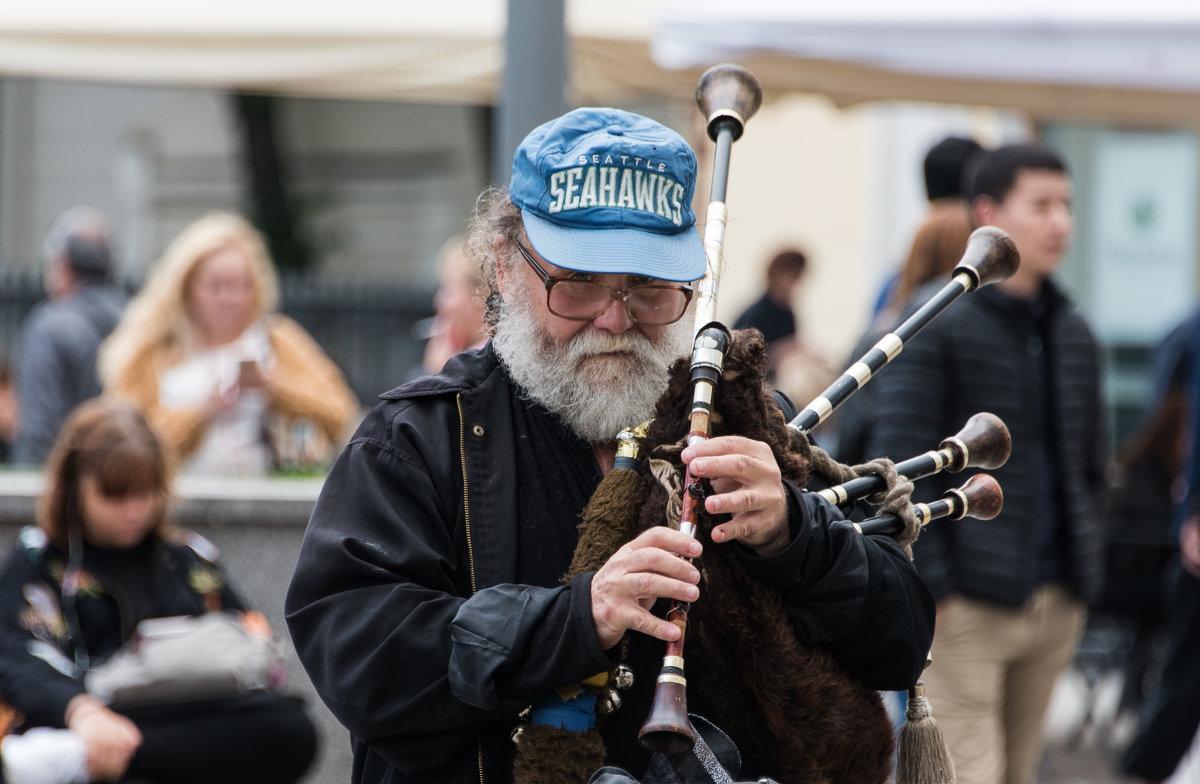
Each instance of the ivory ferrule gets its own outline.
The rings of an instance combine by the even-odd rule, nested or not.
[[[833,405],[829,399],[822,395],[815,399],[808,405],[807,410],[810,410],[817,414],[819,422],[822,422],[829,416],[833,409]]]
[[[955,437],[951,437],[944,440],[943,444],[952,446],[958,450],[961,459],[957,461],[958,467],[958,471],[970,464],[970,451],[966,443],[960,439]]]
[[[721,109],[710,114],[706,119],[706,126],[711,126],[718,118],[727,117],[736,121],[740,127],[744,128],[746,121],[739,113],[731,109]]]
[[[724,353],[718,348],[706,345],[704,346],[698,346],[693,350],[692,361],[693,366],[704,364],[719,369],[723,367]]]
[[[859,387],[863,386],[872,376],[872,370],[867,364],[861,361],[857,361],[847,369],[846,374],[854,378],[857,382]]]
[[[887,356],[889,362],[897,356],[903,348],[903,342],[901,338],[894,333],[890,332],[880,338],[874,346]]]
[[[693,407],[695,408],[696,404],[700,404],[704,409],[710,409],[712,403],[714,392],[714,388],[712,384],[705,382],[699,382],[694,385],[693,394]]]
[[[822,489],[817,493],[826,500],[836,505],[841,505],[849,500],[849,496],[843,485],[838,485],[833,487]]]
[[[956,509],[951,519],[957,520],[962,518],[968,514],[969,510],[969,504],[965,494],[957,488],[947,491],[947,495],[951,495],[957,500]]]

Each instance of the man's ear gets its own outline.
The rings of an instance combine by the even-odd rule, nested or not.
[[[993,225],[998,204],[990,196],[982,195],[975,198],[971,205],[971,213],[972,225],[976,227],[988,225]]]
[[[516,273],[507,257],[511,251],[508,240],[503,235],[499,235],[493,240],[492,249],[497,286],[502,297],[507,293],[513,284],[512,276]]]
[[[74,274],[65,255],[59,255],[45,264],[43,268],[43,282],[46,292],[51,296],[58,296],[66,292],[69,287],[74,283]]]

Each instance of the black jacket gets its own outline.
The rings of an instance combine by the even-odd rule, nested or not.
[[[319,694],[350,731],[355,743],[354,782],[501,782],[511,778],[511,732],[518,712],[539,695],[607,670],[612,663],[595,638],[590,605],[590,572],[567,584],[520,585],[517,564],[527,548],[518,540],[530,517],[554,513],[545,528],[575,529],[582,506],[601,477],[589,447],[566,432],[539,406],[519,400],[490,346],[452,358],[440,376],[424,378],[385,394],[332,467],[312,516],[284,608],[295,647]],[[766,559],[743,553],[750,572],[784,591],[803,641],[831,647],[845,668],[878,688],[905,688],[919,675],[932,634],[932,600],[906,557],[893,543],[859,536],[849,526],[832,522],[836,509],[792,487],[795,540],[782,554]],[[568,487],[529,498],[528,485],[546,478],[521,475],[532,455],[551,455],[555,477],[583,476],[583,495]],[[652,690],[653,674],[641,673],[640,688]],[[567,561],[553,565],[550,574],[565,573]]]
[[[76,678],[73,669],[78,644],[94,666],[131,639],[137,622],[131,599],[117,584],[88,570],[86,559],[76,596],[74,615],[63,607],[62,581],[68,554],[48,543],[41,529],[26,528],[0,572],[0,692],[4,701],[25,715],[27,726],[62,727],[67,702],[85,691],[82,678]],[[189,544],[170,543],[155,539],[144,548],[151,591],[150,617],[197,615],[210,611],[246,609],[215,562],[212,545],[198,535],[186,533]]]
[[[1058,543],[1066,567],[1065,582],[1081,600],[1095,599],[1102,580],[1102,508],[1109,448],[1101,383],[1099,346],[1083,319],[1054,282],[1048,282],[1043,297],[1046,341],[1041,338],[1028,304],[991,286],[961,299],[929,325],[873,382],[873,418],[867,454],[901,460],[923,453],[959,430],[972,414],[985,410],[1001,417],[1012,435],[1012,453],[1004,467],[991,471],[1003,489],[1003,510],[997,519],[935,522],[923,532],[914,546],[914,563],[938,599],[954,592],[1012,607],[1022,606],[1039,583],[1035,514],[1046,500],[1039,488],[1044,488],[1042,420],[1049,426],[1054,478],[1050,488],[1063,522],[1064,538]],[[970,472],[921,480],[916,487],[923,498],[935,497],[963,481]],[[1036,381],[1046,352],[1049,389],[1042,394]]]

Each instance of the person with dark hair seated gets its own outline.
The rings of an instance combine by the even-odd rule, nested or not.
[[[271,651],[270,629],[262,615],[251,610],[232,588],[207,540],[167,524],[170,477],[164,449],[141,415],[130,405],[95,398],[80,405],[67,421],[46,466],[46,489],[38,503],[36,528],[26,528],[0,571],[0,694],[17,734],[2,738],[0,760],[6,784],[62,784],[116,780],[149,784],[295,782],[307,770],[316,750],[316,734],[299,698],[277,693],[278,670],[251,667],[248,659],[237,660],[225,675],[188,658],[220,659],[242,638],[254,649]],[[146,622],[177,628],[189,626],[186,617],[220,621],[229,620],[218,648],[195,646],[165,670],[172,674],[152,695],[132,664],[149,664],[154,643]],[[206,671],[207,682],[185,681],[182,673],[193,668]],[[131,640],[140,647],[138,657],[127,656]]]

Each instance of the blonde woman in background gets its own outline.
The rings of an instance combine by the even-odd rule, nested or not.
[[[184,472],[250,475],[266,474],[275,459],[269,433],[291,433],[294,428],[309,427],[329,445],[337,444],[357,421],[358,403],[337,367],[298,323],[276,312],[279,283],[262,237],[245,219],[233,214],[215,212],[192,223],[172,242],[125,313],[113,335],[101,347],[99,371],[106,392],[128,399],[142,410]]]

